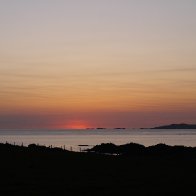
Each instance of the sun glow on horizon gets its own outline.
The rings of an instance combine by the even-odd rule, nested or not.
[[[85,129],[89,127],[89,124],[87,122],[79,120],[75,121],[72,121],[61,126],[60,127],[64,129]]]

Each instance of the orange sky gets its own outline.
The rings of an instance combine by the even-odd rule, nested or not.
[[[185,122],[194,123],[196,115],[196,36],[196,4],[193,0],[171,2],[167,0],[158,2],[152,0],[139,2],[135,1],[99,1],[95,2],[87,0],[81,1],[39,1],[25,2],[21,0],[15,2],[0,1],[0,21],[1,25],[0,44],[0,128],[62,128],[109,127],[136,127],[153,126],[159,124]]]

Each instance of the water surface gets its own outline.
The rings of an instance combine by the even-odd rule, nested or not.
[[[196,146],[196,130],[181,130],[183,129],[177,130],[149,129],[127,129],[123,130],[111,129],[96,130],[98,129],[86,130],[51,130],[35,129],[15,130],[5,129],[0,131],[0,142],[3,143],[7,142],[9,143],[21,145],[22,144],[26,146],[32,143],[49,146],[50,145],[58,147],[64,147],[69,150],[71,149],[78,151],[88,147],[91,147],[97,144],[106,143],[111,142],[115,144],[124,144],[132,142],[138,143],[142,144],[146,146],[154,145],[160,143],[164,143],[170,145],[175,145]],[[90,145],[88,146],[81,146],[79,145]]]

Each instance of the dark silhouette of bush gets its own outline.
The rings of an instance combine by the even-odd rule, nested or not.
[[[118,146],[114,144],[110,143],[105,143],[107,144],[102,143],[101,145],[96,145],[96,146],[92,148],[87,150],[87,151],[92,152],[100,153],[117,154],[143,154],[145,151],[145,146],[139,144],[133,143],[131,143],[123,145]]]
[[[102,144],[94,146],[93,148],[86,150],[89,152],[104,153],[114,154],[118,154],[119,153],[119,149],[118,148],[115,144],[109,143],[102,143]]]
[[[146,147],[140,144],[132,143],[128,143],[130,144],[121,145],[118,147],[120,152],[120,154],[135,155],[133,154],[138,155],[144,154],[146,149],[144,148]]]

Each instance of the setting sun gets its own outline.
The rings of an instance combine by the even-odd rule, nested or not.
[[[63,128],[68,129],[85,129],[89,127],[87,122],[81,121],[72,121],[68,123],[63,126]]]

